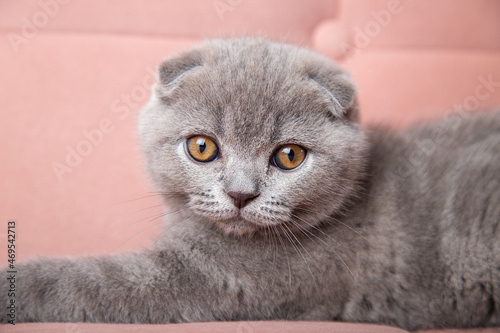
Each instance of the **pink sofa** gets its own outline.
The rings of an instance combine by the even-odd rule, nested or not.
[[[0,2],[0,100],[2,119],[0,132],[2,164],[0,170],[3,189],[0,196],[0,264],[7,264],[6,240],[7,221],[16,221],[17,262],[44,256],[79,256],[121,253],[150,246],[161,230],[160,204],[142,171],[142,161],[137,142],[136,123],[138,111],[148,98],[156,64],[163,58],[208,38],[261,34],[277,39],[308,46],[336,59],[351,71],[359,86],[362,121],[366,124],[387,124],[395,128],[444,115],[455,110],[474,108],[485,110],[500,104],[500,2],[493,0],[364,0],[360,1],[322,0],[303,1],[295,0],[153,0],[145,1],[123,0],[22,0]],[[286,329],[291,332],[319,331],[360,332],[398,332],[393,328],[356,324],[320,323],[255,322],[144,326],[139,329],[150,331],[209,331],[268,332]],[[44,323],[16,325],[14,332],[60,331],[71,332],[137,330],[137,326]]]

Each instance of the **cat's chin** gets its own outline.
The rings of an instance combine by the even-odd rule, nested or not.
[[[253,221],[249,219],[242,217],[240,215],[228,218],[217,218],[205,216],[215,227],[219,229],[227,235],[239,237],[244,236],[263,235],[267,235],[270,231],[273,225],[264,222],[258,221]]]
[[[236,218],[215,220],[215,225],[225,233],[228,235],[239,236],[249,236],[263,232],[266,227],[265,225],[261,225],[247,220],[240,217],[234,217]]]
[[[275,228],[282,223],[287,222],[282,220],[283,217],[274,216],[273,218],[267,217],[261,214],[247,210],[240,211],[236,210],[232,210],[224,211],[225,214],[220,214],[220,211],[213,212],[211,211],[198,209],[194,209],[191,211],[200,217],[202,222],[209,223],[226,234],[234,236],[249,236],[261,234],[268,234],[271,228]]]

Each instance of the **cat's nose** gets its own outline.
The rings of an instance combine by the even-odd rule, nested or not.
[[[240,209],[244,207],[252,200],[258,196],[258,194],[252,193],[246,193],[240,192],[230,191],[226,193],[233,198],[233,202],[236,207]]]

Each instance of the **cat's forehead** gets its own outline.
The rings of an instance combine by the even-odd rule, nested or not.
[[[328,121],[328,112],[325,108],[324,98],[318,94],[318,90],[300,70],[300,63],[293,52],[285,52],[279,48],[272,49],[267,45],[260,47],[250,48],[218,49],[204,61],[203,65],[196,69],[188,83],[183,88],[184,94],[189,94],[190,98],[183,98],[185,105],[182,112],[186,112],[185,120],[191,125],[200,126],[236,144],[249,145],[263,144],[295,138],[307,139],[314,130],[315,124]]]
[[[314,110],[317,96],[306,88],[303,82],[292,72],[289,76],[280,74],[270,73],[266,76],[240,70],[236,67],[232,72],[230,68],[212,68],[208,66],[198,72],[199,78],[195,84],[200,86],[203,93],[190,100],[190,109],[185,119],[191,126],[202,127],[204,131],[211,133],[236,146],[255,147],[293,140],[304,141],[311,136],[317,123],[328,121],[327,112],[322,113]]]

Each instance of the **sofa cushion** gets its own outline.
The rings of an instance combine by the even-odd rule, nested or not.
[[[394,128],[398,128],[448,115],[454,112],[483,111],[500,107],[500,52],[478,51],[458,49],[367,49],[342,62],[352,75],[359,88],[359,98],[362,122],[366,124],[376,125],[383,124]]]
[[[322,52],[338,59],[344,58],[367,49],[389,49],[393,50],[410,49],[416,50],[421,49],[429,50],[444,49],[462,49],[478,51],[500,52],[500,39],[498,35],[500,28],[500,2],[493,0],[452,0],[430,1],[395,0],[364,0],[354,1],[344,0],[339,2],[339,12],[337,16],[322,22],[316,28],[313,38],[315,47]]]
[[[313,0],[305,2],[300,0],[216,0],[212,1],[200,0],[172,0],[168,1],[158,0],[139,1],[133,0],[110,0],[105,2],[98,0],[75,1],[63,0],[25,0],[3,2],[0,6],[1,10],[0,30],[18,33],[31,30],[42,31],[82,34],[81,33],[150,36],[180,38],[204,38],[262,33],[270,37],[308,44],[312,32],[318,23],[337,15],[337,0]]]

